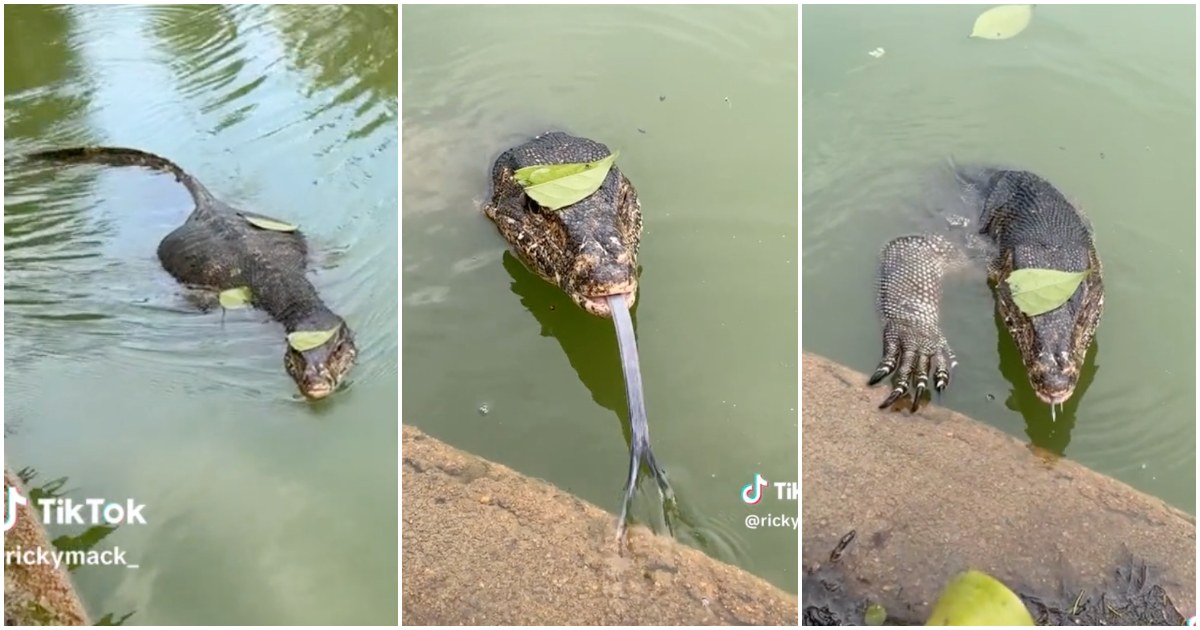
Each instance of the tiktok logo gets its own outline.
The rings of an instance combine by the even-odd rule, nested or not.
[[[15,524],[17,513],[17,505],[28,505],[28,499],[20,494],[16,487],[6,487],[5,516],[3,528],[5,532],[9,531]]]
[[[758,503],[762,498],[762,489],[769,486],[769,482],[760,475],[756,473],[754,482],[744,487],[742,491],[742,499],[745,503],[753,505]]]

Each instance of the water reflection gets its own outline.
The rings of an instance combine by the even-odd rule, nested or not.
[[[632,437],[622,370],[616,336],[611,320],[588,315],[562,291],[527,269],[514,254],[505,249],[502,257],[504,268],[512,278],[510,288],[541,326],[540,336],[553,338],[559,343],[571,366],[598,405],[612,412],[619,420],[626,450],[630,447]],[[747,543],[733,531],[726,519],[699,513],[688,505],[688,484],[674,487],[675,500],[664,513],[653,479],[643,467],[639,488],[631,507],[631,514],[636,522],[644,522],[661,533],[669,531],[665,519],[669,518],[676,537],[726,561],[738,563],[748,562]],[[614,500],[618,499],[628,466],[628,459],[612,462],[612,467],[594,474],[610,477]],[[654,442],[655,410],[648,406],[647,411],[652,446]],[[636,335],[638,330],[638,301],[630,314]],[[671,462],[660,457],[659,464],[671,475]],[[571,409],[563,408],[563,421],[570,422]],[[672,418],[664,413],[657,417]]]
[[[397,320],[398,6],[195,5],[191,6],[26,5],[6,7],[6,159],[36,149],[97,144],[142,148],[176,161],[231,205],[300,223],[317,255],[311,280],[326,301],[354,327],[360,353],[348,390],[320,405],[298,404],[280,365],[283,343],[276,326],[250,310],[203,314],[190,309],[155,257],[156,244],[192,210],[187,193],[171,178],[140,169],[32,169],[5,159],[6,417],[22,424],[9,438],[8,459],[70,474],[83,494],[143,497],[154,516],[145,527],[122,527],[100,545],[117,542],[142,561],[140,570],[81,572],[80,592],[92,610],[137,610],[136,624],[302,623],[395,625],[397,618]],[[330,506],[355,504],[352,514]]]
[[[1025,421],[1025,431],[1034,446],[1057,455],[1063,455],[1069,444],[1080,404],[1094,381],[1099,368],[1095,363],[1101,343],[1099,334],[1086,354],[1074,395],[1062,405],[1052,421],[1050,407],[1038,398],[1030,382],[1019,351],[998,312],[993,313],[998,335],[999,368],[1003,376],[1013,387],[1004,403],[1009,409],[1019,412]]]

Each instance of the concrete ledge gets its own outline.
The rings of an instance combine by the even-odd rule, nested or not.
[[[9,553],[22,553],[44,549],[51,553],[55,550],[45,530],[29,505],[17,507],[17,519],[13,529],[4,534],[5,559],[4,578],[5,625],[50,626],[91,625],[84,607],[73,586],[65,567],[56,567],[52,564],[23,564],[9,561]],[[16,486],[25,497],[29,496],[19,477],[4,466],[5,507],[7,511],[7,488]]]
[[[807,573],[828,562],[840,538],[854,529],[858,535],[839,562],[857,597],[881,603],[890,612],[923,622],[942,587],[959,571],[973,566],[1046,601],[1076,599],[1075,592],[1110,592],[1117,577],[1139,588],[1159,585],[1184,618],[1196,613],[1196,518],[1120,482],[1065,459],[1050,461],[1008,435],[946,409],[930,405],[915,416],[877,411],[876,406],[887,393],[881,388],[867,390],[865,375],[807,352],[803,357],[802,554]],[[1128,575],[1131,557],[1146,568],[1146,580]]]
[[[719,562],[698,551],[636,526],[629,531],[629,550],[620,556],[615,541],[615,516],[543,482],[452,448],[406,425],[402,433],[403,484],[402,489],[402,589],[404,625],[710,625],[715,624],[798,625],[798,598],[740,569]]]

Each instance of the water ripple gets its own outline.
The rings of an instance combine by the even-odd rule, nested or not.
[[[190,128],[228,135],[254,121],[259,140],[263,129],[303,129],[302,133],[279,134],[233,162],[231,147],[201,162],[178,154],[169,141],[145,148],[173,157],[225,198],[230,188],[257,188],[256,182],[272,169],[260,169],[254,158],[285,164],[299,149],[322,171],[317,195],[340,199],[355,189],[381,190],[370,205],[352,204],[304,221],[318,259],[329,249],[344,253],[337,261],[318,261],[312,279],[332,307],[352,323],[360,344],[360,361],[351,378],[364,382],[395,374],[395,305],[377,298],[395,290],[395,262],[388,230],[396,231],[396,196],[374,179],[395,161],[396,139],[386,126],[395,119],[396,103],[345,64],[336,16],[362,15],[343,7],[317,10],[330,19],[323,25],[281,32],[280,18],[302,27],[312,14],[280,7],[165,6],[68,8],[84,26],[71,32],[67,46],[85,61],[100,90],[88,92],[90,116],[68,117],[37,137],[9,136],[8,156],[48,146],[100,142],[139,145],[129,122],[179,138]],[[180,384],[201,393],[218,386],[253,398],[289,396],[291,387],[282,365],[284,340],[281,328],[258,312],[198,313],[154,257],[157,241],[183,219],[191,202],[174,181],[139,170],[92,167],[44,168],[12,163],[5,166],[6,339],[15,356],[101,358],[114,369],[153,370],[155,382]],[[78,91],[66,82],[7,95],[6,123],[20,123],[21,112]],[[277,97],[282,89],[302,89],[292,76],[272,70],[287,66],[302,70],[317,62],[325,81],[301,100]],[[299,33],[308,46],[298,59],[289,55],[287,36]],[[227,196],[233,204],[258,209],[259,192]],[[222,177],[219,167],[230,162],[236,175]],[[137,80],[154,90],[130,90]],[[375,61],[387,65],[387,53]]]
[[[845,285],[869,287],[879,245],[894,235],[935,227],[913,205],[940,206],[952,199],[928,186],[927,173],[945,158],[1028,168],[1044,174],[1085,209],[1094,224],[1105,265],[1108,300],[1098,340],[1098,378],[1082,399],[1067,454],[1147,489],[1155,469],[1181,472],[1173,486],[1158,486],[1193,506],[1194,486],[1177,482],[1194,476],[1194,356],[1178,348],[1178,335],[1164,335],[1164,326],[1191,331],[1195,295],[1169,287],[1193,285],[1194,245],[1163,225],[1193,227],[1195,198],[1193,183],[1195,88],[1192,27],[1165,24],[1164,13],[1140,12],[1130,20],[1157,24],[1164,37],[1107,39],[1126,28],[1125,21],[1096,14],[1084,25],[1046,15],[1039,32],[1015,46],[930,45],[918,35],[890,43],[887,56],[875,61],[837,58],[840,42],[924,29],[922,24],[900,25],[873,18],[867,10],[823,50],[809,50],[803,97],[804,148],[803,273],[814,295],[841,294]],[[974,331],[980,338],[957,333],[960,364],[963,382],[1003,391],[1011,387],[996,372],[997,350],[992,325],[979,326],[978,316],[995,308],[982,284],[946,295],[971,295],[969,307],[949,296],[942,320],[948,331]],[[820,350],[866,366],[878,358],[877,340],[847,331],[846,301],[858,300],[864,324],[869,318],[868,291],[855,290],[854,296],[805,311],[806,325]],[[1043,419],[1013,417],[1007,408],[961,398],[963,410],[1002,426],[1034,426]],[[1178,322],[1161,314],[1184,313]]]

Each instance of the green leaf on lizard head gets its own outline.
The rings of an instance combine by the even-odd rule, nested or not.
[[[569,164],[545,165],[527,167],[514,171],[514,177],[522,187],[536,186],[557,179],[574,175],[588,169],[588,163],[573,163]]]
[[[933,612],[925,625],[930,626],[992,625],[1031,626],[1035,624],[1028,610],[1018,596],[1002,583],[989,575],[975,570],[969,570],[958,575],[948,584],[935,604]]]
[[[252,296],[249,287],[237,287],[221,291],[218,296],[220,305],[226,309],[235,309],[247,306],[252,303]]]
[[[1013,37],[1020,33],[1029,25],[1032,15],[1032,5],[1001,5],[984,12],[976,20],[970,37],[995,40],[1001,40]]]
[[[619,153],[618,149],[606,157],[595,162],[566,164],[540,165],[521,168],[514,172],[514,179],[523,187],[526,194],[544,208],[551,210],[557,210],[583,200],[600,188]]]
[[[1020,310],[1030,317],[1036,316],[1059,308],[1071,298],[1080,284],[1088,274],[1087,270],[1080,272],[1070,272],[1048,269],[1025,268],[1013,271],[1006,280],[1014,302]]]
[[[288,334],[287,339],[290,347],[299,352],[304,352],[318,347],[324,344],[333,337],[338,330],[338,326],[332,329],[323,331],[296,331]]]
[[[286,232],[293,232],[297,230],[297,226],[269,218],[256,215],[242,214],[241,216],[250,224],[261,229],[273,231]]]

